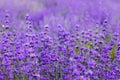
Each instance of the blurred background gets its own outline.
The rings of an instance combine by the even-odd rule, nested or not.
[[[0,18],[1,22],[0,23],[3,24],[4,22],[4,16],[6,11],[9,13],[10,17],[10,23],[11,25],[14,24],[13,26],[15,26],[16,23],[17,25],[17,26],[23,25],[24,18],[26,14],[29,14],[34,24],[34,25],[49,24],[50,22],[51,26],[53,24],[64,24],[65,27],[67,23],[67,26],[71,25],[72,23],[76,24],[80,24],[84,26],[83,28],[86,28],[86,23],[87,25],[87,27],[92,26],[94,25],[90,22],[101,24],[103,22],[101,21],[107,20],[110,24],[112,26],[117,26],[114,28],[118,28],[119,27],[120,13],[119,15],[120,9],[120,0],[0,0]]]

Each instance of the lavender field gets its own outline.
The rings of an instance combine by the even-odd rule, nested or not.
[[[120,80],[120,0],[0,0],[0,80]]]

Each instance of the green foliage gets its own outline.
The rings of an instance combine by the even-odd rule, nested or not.
[[[116,56],[116,50],[117,46],[115,45],[114,45],[111,51],[110,57],[111,55],[111,60],[113,61]]]
[[[80,49],[79,48],[75,48],[75,51],[78,55],[80,53]]]
[[[89,48],[90,48],[90,46],[92,42],[90,40],[88,43],[87,41],[86,47]]]

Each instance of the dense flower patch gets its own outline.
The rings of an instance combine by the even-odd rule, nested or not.
[[[118,80],[120,77],[120,50],[119,33],[115,32],[111,32],[110,30],[105,27],[107,27],[107,23],[106,19],[102,24],[98,24],[98,26],[102,26],[100,29],[99,27],[89,30],[85,30],[81,31],[80,29],[80,25],[78,25],[74,26],[73,31],[65,29],[62,25],[58,24],[55,32],[51,33],[50,27],[49,25],[45,25],[40,31],[34,29],[30,16],[28,14],[25,18],[25,25],[26,25],[24,30],[20,29],[15,29],[10,26],[8,21],[7,20],[9,17],[6,13],[5,17],[6,21],[4,25],[2,25],[0,36],[0,79],[3,80],[19,80],[17,79],[24,80]]]

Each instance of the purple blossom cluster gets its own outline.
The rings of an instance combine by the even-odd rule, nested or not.
[[[84,0],[89,6],[82,4],[83,10],[77,9],[83,1],[76,0],[79,2],[77,3],[72,0],[69,5],[66,1],[63,1],[63,4],[66,4],[66,6],[59,7],[62,5],[62,0],[57,2],[56,0],[54,1],[49,0],[49,1],[43,3],[46,7],[48,11],[44,11],[40,13],[28,14],[24,17],[25,13],[23,12],[24,15],[20,15],[19,11],[13,14],[9,11],[4,11],[6,12],[1,11],[0,15],[2,15],[0,24],[0,80],[119,80],[120,78],[120,32],[116,29],[120,29],[119,23],[112,21],[117,19],[113,17],[113,15],[109,9],[104,9],[99,6],[95,5],[98,9],[94,8],[91,4],[87,2],[89,0]],[[95,0],[93,3],[98,4]],[[72,5],[76,7],[68,6]],[[76,6],[73,4],[76,3]],[[97,15],[97,11],[99,12]],[[62,10],[65,9],[65,13],[64,10]]]
[[[116,32],[112,32],[108,29],[105,27],[107,27],[107,23],[106,19],[102,24],[97,24],[99,27],[90,30],[85,30],[81,31],[80,29],[80,25],[75,25],[73,29],[74,31],[69,30],[65,29],[62,25],[58,24],[55,32],[53,33],[55,34],[51,33],[50,25],[45,25],[42,29],[38,30],[35,29],[32,21],[29,15],[26,15],[25,20],[25,26],[24,30],[20,29],[15,29],[10,26],[8,20],[10,15],[6,14],[5,19],[5,23],[6,24],[2,25],[0,37],[0,79],[3,80],[116,80],[120,79],[120,39],[120,34]]]

